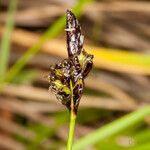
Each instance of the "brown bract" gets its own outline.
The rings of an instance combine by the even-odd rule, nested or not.
[[[81,33],[81,27],[78,21],[74,15],[70,10],[67,10],[66,15],[67,19],[66,26],[67,46],[68,54],[68,59],[66,59],[57,64],[53,67],[52,65],[50,68],[49,80],[50,82],[50,88],[55,94],[57,98],[61,101],[64,106],[65,104],[70,111],[71,109],[71,98],[73,95],[73,101],[74,103],[73,108],[76,115],[78,107],[80,101],[84,86],[84,79],[88,74],[92,68],[93,62],[93,55],[87,54],[83,48],[83,45],[84,37]],[[72,85],[72,90],[71,87],[70,82]]]

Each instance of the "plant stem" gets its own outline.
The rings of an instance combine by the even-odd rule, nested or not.
[[[73,89],[72,82],[70,79],[70,83],[71,97],[71,104],[70,117],[69,132],[68,137],[67,146],[66,150],[72,150],[72,145],[73,141],[74,131],[75,127],[76,115],[74,111],[74,106],[73,93]]]
[[[68,136],[67,149],[65,150],[72,150],[72,146],[74,133],[75,123],[76,117],[74,113],[70,112],[70,119],[69,132]]]

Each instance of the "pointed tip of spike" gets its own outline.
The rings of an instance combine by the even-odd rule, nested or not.
[[[70,13],[70,10],[68,9],[67,8],[66,13]]]
[[[72,11],[72,10],[67,9],[66,12],[66,16],[68,21],[70,17],[76,19],[76,18],[73,12]]]
[[[72,16],[72,14],[71,10],[67,9],[66,11],[66,15],[67,19],[71,14]]]
[[[67,9],[66,12],[67,14],[71,14],[73,12],[69,9]]]

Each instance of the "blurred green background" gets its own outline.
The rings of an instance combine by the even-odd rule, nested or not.
[[[85,88],[83,96],[81,100],[76,124],[74,145],[73,150],[92,150],[150,150],[150,46],[150,2],[145,0],[94,0],[33,0],[1,0],[0,3],[0,150],[60,150],[65,148],[68,132],[69,114],[67,110],[55,97],[48,89],[49,85],[47,78],[50,66],[67,57],[65,29],[65,13],[66,9],[72,9],[80,21],[85,38],[85,42],[84,46],[87,51],[94,55],[94,68],[85,82]]]

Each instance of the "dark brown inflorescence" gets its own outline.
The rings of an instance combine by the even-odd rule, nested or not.
[[[61,101],[63,105],[67,106],[69,110],[73,109],[74,113],[77,114],[77,111],[80,99],[83,91],[84,85],[84,79],[88,74],[92,68],[93,62],[93,55],[87,54],[83,48],[83,45],[84,37],[81,33],[81,27],[78,21],[74,15],[70,10],[67,10],[66,14],[67,18],[66,27],[67,45],[68,55],[68,59],[65,59],[53,67],[52,65],[50,68],[49,80],[50,82],[50,88],[55,94],[57,98]],[[73,95],[73,108],[71,108],[71,98]]]

